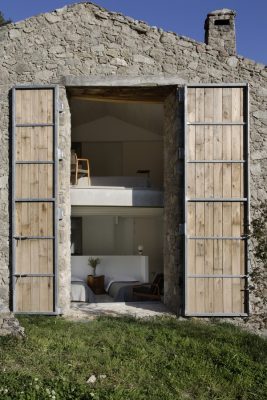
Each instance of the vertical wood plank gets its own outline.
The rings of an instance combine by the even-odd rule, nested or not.
[[[45,288],[44,292],[47,293],[47,308],[53,311],[53,282],[52,278],[47,278],[47,288]],[[47,94],[46,102],[47,100],[47,114],[46,112],[47,119],[47,123],[53,122],[53,100],[52,93],[50,90]],[[53,168],[49,166],[46,171],[47,177],[47,197],[53,197],[53,171],[54,165]],[[47,212],[47,225],[49,232],[50,230],[50,235],[53,235],[53,217],[52,206],[47,210],[52,210]],[[51,257],[51,253],[52,249],[47,246],[43,247],[43,251],[46,258],[45,262],[46,264],[46,269],[47,273],[51,272],[49,266],[49,262]],[[46,155],[47,161],[52,155],[50,156],[49,152],[48,131],[46,131],[46,137],[45,135],[46,140],[45,142],[47,150]],[[52,128],[47,128],[50,129]]]
[[[214,160],[223,160],[223,135],[222,126],[218,125],[214,127],[213,156]],[[221,163],[216,163],[213,170],[214,176],[214,198],[223,198],[223,167]],[[214,312],[220,313],[223,312],[223,280],[220,278],[214,278]],[[219,275],[223,273],[223,253],[222,248],[223,244],[222,240],[214,240],[214,269],[213,273]],[[214,237],[222,237],[222,203],[216,201],[213,206],[214,208]],[[223,120],[222,109],[223,108],[222,101],[222,88],[216,88],[214,91],[214,106],[213,110],[214,114],[214,121],[219,122]]]
[[[202,126],[196,126],[195,149],[195,154],[196,160],[205,160],[205,128]],[[204,241],[205,240],[196,240],[195,246],[196,274],[204,274],[205,270]],[[205,208],[204,203],[195,203],[196,215],[196,236],[200,236],[203,237],[205,233]],[[196,181],[195,185],[196,189],[196,198],[203,198],[205,195],[205,168],[204,164],[199,164],[196,171]],[[203,88],[196,88],[196,122],[203,122],[205,115],[205,103],[204,99],[205,91]],[[203,312],[205,309],[205,298],[204,294],[205,290],[205,283],[203,278],[197,279],[196,290],[196,312]]]
[[[196,241],[188,239],[187,244],[187,274],[196,274]],[[188,198],[194,198],[196,195],[196,164],[187,164],[187,194]],[[191,313],[195,311],[196,307],[196,280],[192,278],[187,280],[186,284],[187,286],[187,311]],[[195,227],[196,221],[196,209],[194,203],[188,203],[187,213],[187,236],[195,236],[196,231]],[[195,126],[188,126],[187,153],[188,160],[192,161],[196,159],[195,147],[196,135]],[[187,113],[189,122],[196,122],[196,89],[191,87],[188,91],[188,108]]]
[[[49,106],[48,97],[49,97],[47,92],[45,93],[39,93],[40,98],[39,117],[42,120],[46,121],[47,124],[49,120],[48,112]],[[49,204],[42,203],[39,208],[42,229],[42,233],[41,235],[45,236],[48,229],[48,224],[52,224],[52,219],[50,222],[48,215]],[[48,265],[47,248],[44,241],[40,240],[39,246],[40,258],[40,264],[41,268],[44,273],[48,273]],[[48,307],[49,290],[47,281],[44,277],[41,282],[40,293],[40,308]],[[44,194],[44,198],[48,198],[48,174],[47,165],[42,165],[42,174],[43,178],[40,182],[40,190]],[[43,159],[47,159],[47,154],[48,150],[47,139],[48,141],[47,135],[43,135],[40,139],[39,143],[42,150],[42,152],[40,155]]]
[[[196,241],[193,239],[188,239],[187,250],[187,273],[191,275],[196,274]],[[189,312],[194,312],[196,308],[196,282],[194,278],[189,278],[187,283],[188,287],[188,300],[187,304]],[[196,236],[196,220],[195,203],[189,203],[188,206],[188,236]]]
[[[232,118],[232,88],[223,88],[223,122],[231,122]],[[232,273],[232,245],[230,240],[223,240],[223,273],[228,275]],[[231,126],[223,126],[223,160],[231,160],[232,156],[232,151],[231,147],[232,141],[232,131]],[[232,203],[223,203],[223,236],[232,236],[232,226],[231,221]],[[223,292],[224,312],[232,313],[232,282],[228,279],[223,279]],[[231,198],[231,164],[223,164],[223,197],[227,198]]]
[[[214,122],[214,88],[207,88],[205,91],[205,96],[204,121],[208,123]],[[214,167],[212,163],[205,163],[205,170],[204,174],[205,178],[204,189],[204,198],[214,198],[214,190],[213,171]],[[205,274],[209,275],[213,273],[213,240],[205,240],[204,245],[205,269],[204,268]],[[213,203],[207,201],[205,204],[204,216],[205,220],[205,237],[213,237]],[[205,128],[205,154],[204,156],[206,161],[213,160],[213,127],[208,125]],[[214,305],[213,302],[213,280],[208,277],[205,281],[205,312],[209,313],[213,312]]]
[[[241,149],[241,140],[243,127],[236,126],[232,128],[232,160],[241,160],[243,157]],[[238,198],[243,197],[243,192],[241,188],[241,174],[242,168],[241,164],[232,164],[232,198]],[[241,267],[242,262],[240,257],[241,253],[241,240],[234,240],[232,243],[232,272],[234,275],[238,275],[242,274]],[[233,312],[242,312],[242,304],[241,279],[234,278],[232,282],[232,287],[233,295],[232,293]],[[240,120],[241,112],[241,95],[242,89],[238,88],[234,88],[232,91],[232,118],[233,122],[244,122]],[[232,236],[241,236],[241,203],[232,203]]]
[[[39,165],[31,164],[30,167],[31,191],[31,198],[39,198],[39,181],[40,177],[39,172]],[[30,240],[30,258],[32,267],[31,268],[31,273],[40,273],[40,268],[38,248],[38,240]],[[31,304],[32,310],[37,312],[40,310],[39,287],[39,278],[31,278]],[[38,142],[38,128],[31,128],[31,149],[30,160],[38,160],[39,153]],[[39,216],[38,216],[36,204],[35,203],[35,207],[31,207],[30,221],[33,233],[33,236],[38,236],[39,228]],[[33,90],[32,95],[32,110],[31,121],[33,121],[35,117],[35,112],[34,105],[38,103],[38,91]],[[37,119],[35,123],[38,123]]]
[[[27,90],[22,98],[22,119],[23,123],[29,123],[32,118],[32,105],[31,92]],[[31,128],[25,128],[23,137],[22,138],[22,158],[24,162],[30,159],[31,151]],[[31,285],[30,278],[22,278],[23,286],[23,309],[32,311],[31,302]],[[31,195],[30,190],[30,165],[24,165],[22,177],[22,198],[30,198]],[[25,236],[30,235],[31,226],[30,222],[30,218],[31,212],[30,207],[28,203],[22,203],[22,220],[25,224],[22,224],[22,229],[25,230]],[[31,274],[31,266],[32,262],[30,258],[26,256],[30,254],[30,241],[25,239],[25,246],[27,249],[23,258],[24,263],[23,270]]]

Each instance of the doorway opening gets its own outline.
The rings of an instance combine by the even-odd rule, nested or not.
[[[139,296],[134,296],[135,287],[146,283],[152,285],[159,274],[163,274],[163,230],[164,162],[163,158],[164,148],[164,100],[170,91],[169,87],[148,89],[144,88],[73,88],[68,90],[72,124],[71,141],[71,154],[76,166],[71,166],[71,235],[72,301],[97,302],[137,301]],[[91,259],[98,259],[99,263],[96,268],[95,273],[90,264]],[[163,286],[157,293],[157,300],[163,299]],[[89,164],[89,173],[86,165]]]

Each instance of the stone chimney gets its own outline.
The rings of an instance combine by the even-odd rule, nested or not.
[[[205,23],[205,43],[215,48],[219,49],[223,49],[230,55],[236,54],[236,46],[235,23],[235,17],[236,15],[235,11],[227,9],[220,9],[212,12],[208,14]]]

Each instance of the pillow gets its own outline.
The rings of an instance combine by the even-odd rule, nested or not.
[[[115,278],[105,275],[104,276],[104,286],[107,287],[105,286],[109,285],[110,281]]]

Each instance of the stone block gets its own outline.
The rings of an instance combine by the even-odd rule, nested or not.
[[[141,54],[136,54],[135,56],[134,54],[133,61],[137,63],[153,65],[154,64],[154,60],[149,57],[147,57]]]
[[[51,24],[58,22],[60,22],[62,19],[63,18],[59,15],[54,14],[52,13],[48,13],[50,14],[45,14],[45,19]]]
[[[255,112],[254,111],[253,116],[256,118],[261,120],[262,122],[267,123],[267,111],[265,111],[259,110]]]
[[[115,58],[111,60],[110,63],[111,65],[120,66],[126,66],[128,65],[126,61],[123,59],[119,58]]]
[[[11,29],[9,32],[9,37],[11,40],[20,38],[22,34],[22,31],[19,29]]]
[[[238,63],[238,58],[234,56],[232,56],[228,58],[227,63],[230,67],[235,68],[237,67]]]

